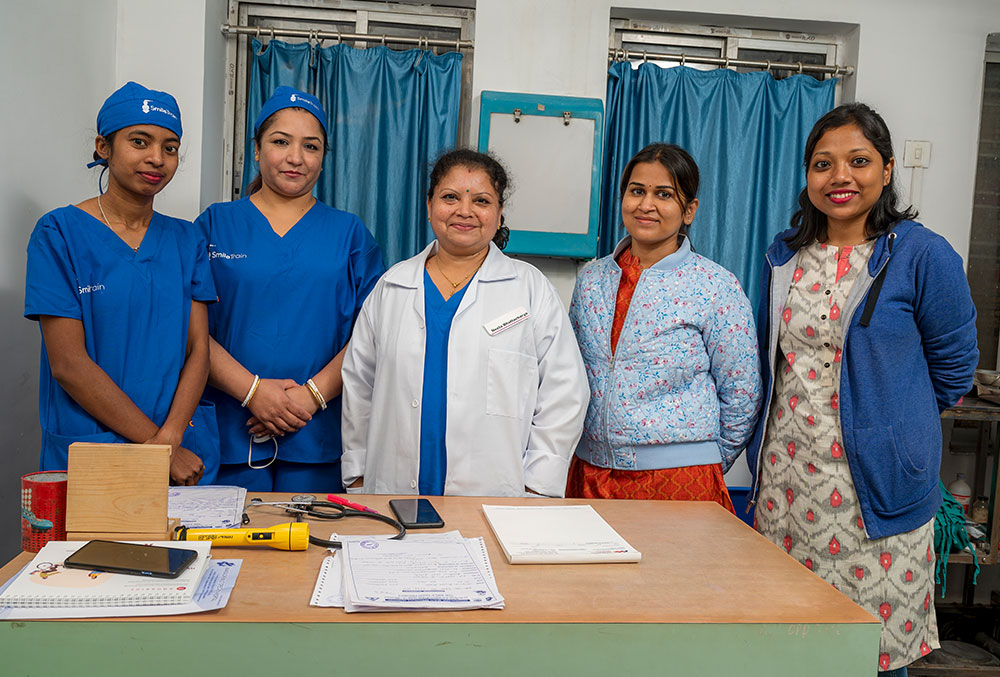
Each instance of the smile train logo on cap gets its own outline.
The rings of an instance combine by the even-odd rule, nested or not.
[[[294,93],[289,96],[289,101],[295,103],[300,107],[302,103],[306,105],[314,110],[321,110],[316,103],[308,98],[299,97]]]
[[[141,109],[144,114],[148,114],[151,112],[155,112],[163,114],[177,120],[178,116],[172,111],[162,106],[156,104],[154,101],[152,106],[150,99],[144,99],[142,104]]]

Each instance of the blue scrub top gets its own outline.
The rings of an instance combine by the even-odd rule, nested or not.
[[[426,336],[422,393],[423,406],[421,411],[420,432],[419,493],[423,495],[443,495],[447,470],[446,430],[447,426],[447,372],[450,329],[455,315],[469,284],[445,300],[425,269],[424,275]]]
[[[209,242],[209,257],[220,301],[209,309],[210,333],[217,342],[252,373],[264,378],[292,379],[301,384],[321,370],[346,344],[362,304],[384,269],[379,246],[359,218],[318,201],[283,237],[277,235],[261,212],[247,197],[234,202],[213,204],[196,220]],[[278,459],[306,463],[329,463],[341,458],[340,397],[330,400],[327,411],[317,412],[305,427],[278,439]],[[251,415],[241,402],[216,389],[208,388],[205,396],[216,403],[223,463],[246,463],[250,438],[245,423]],[[265,460],[273,454],[272,444],[254,445],[254,460]]]
[[[44,214],[32,233],[28,246],[24,317],[37,321],[42,315],[72,318],[83,322],[87,354],[156,425],[164,424],[185,362],[191,301],[215,302],[216,294],[208,263],[205,240],[191,223],[154,212],[142,244],[136,252],[102,222],[73,205]],[[44,471],[67,468],[67,450],[70,442],[130,442],[93,419],[59,386],[52,375],[43,338],[41,351],[39,412],[43,434],[41,467]],[[183,444],[199,455],[207,468],[203,482],[212,480],[218,464],[218,448],[189,446],[187,434]],[[195,417],[196,425],[214,426],[214,413],[200,408]],[[207,431],[203,438],[210,439],[215,432]]]

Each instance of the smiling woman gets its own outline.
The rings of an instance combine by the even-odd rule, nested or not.
[[[326,116],[316,96],[287,87],[279,87],[263,106],[254,126],[254,147],[261,174],[248,186],[248,198],[210,206],[195,222],[205,231],[220,301],[211,311],[211,366],[207,396],[217,405],[221,443],[220,481],[260,491],[341,492],[340,392],[343,351],[362,303],[384,269],[379,248],[363,223],[355,216],[316,201],[312,193],[321,171],[327,145]]]
[[[940,411],[955,404],[970,388],[977,361],[975,314],[961,260],[945,240],[914,221],[912,209],[899,208],[893,180],[894,161],[889,130],[880,116],[862,103],[839,106],[819,119],[808,137],[803,159],[807,180],[789,231],[779,234],[767,252],[761,289],[767,290],[758,309],[758,331],[767,403],[748,450],[748,464],[755,475],[756,527],[804,565],[883,621],[878,670],[895,671],[939,646],[934,607],[933,520],[942,498],[938,487],[941,449]]]
[[[568,497],[694,500],[710,500],[734,510],[722,476],[746,445],[759,407],[760,383],[749,302],[732,273],[692,251],[688,234],[698,208],[699,170],[690,154],[674,144],[650,144],[630,160],[623,173],[620,188],[622,222],[629,235],[618,244],[613,255],[594,261],[579,274],[569,314],[586,364],[592,392],[584,432],[569,472]]]
[[[886,163],[872,144],[857,125],[851,124],[831,129],[819,139],[813,151],[807,175],[807,193],[810,202],[827,217],[827,244],[852,244],[865,235],[868,214],[890,182],[894,164],[892,157]]]
[[[170,474],[173,483],[186,484],[214,480],[218,456],[213,408],[197,406],[208,371],[208,327],[206,305],[216,299],[204,243],[190,223],[154,212],[152,199],[169,183],[177,169],[181,130],[180,112],[173,96],[130,82],[107,98],[98,115],[93,166],[103,166],[108,178],[107,191],[95,198],[48,213],[38,223],[29,242],[24,316],[40,322],[42,337],[40,414],[43,431],[42,470],[65,469],[68,445],[75,441],[161,443],[172,448]]]
[[[391,268],[375,287],[362,309],[344,361],[344,478],[353,490],[380,493],[439,495],[563,495],[569,457],[579,437],[588,393],[582,362],[563,307],[552,285],[536,268],[501,253],[507,237],[502,214],[508,188],[507,173],[494,157],[462,148],[442,155],[432,170],[426,210],[436,239],[422,253]]]

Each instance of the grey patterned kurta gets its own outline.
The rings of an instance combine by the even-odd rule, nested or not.
[[[882,621],[879,671],[901,668],[939,646],[933,600],[934,582],[933,521],[913,531],[875,540],[867,537],[842,442],[838,404],[842,344],[841,309],[873,249],[871,242],[839,249],[816,243],[799,251],[797,263],[778,329],[779,355],[765,441],[760,459],[761,481],[756,512],[757,530]],[[847,453],[864,453],[864,449],[851,449]]]

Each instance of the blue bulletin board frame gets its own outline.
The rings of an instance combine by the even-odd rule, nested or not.
[[[512,229],[505,252],[512,254],[583,259],[595,258],[597,250],[600,210],[601,176],[604,128],[603,123],[604,108],[601,99],[489,91],[482,91],[481,99],[478,148],[480,152],[488,152],[489,146],[491,115],[495,113],[513,115],[516,108],[520,110],[522,116],[544,116],[562,119],[567,111],[572,118],[594,119],[594,131],[589,208],[589,220],[586,233],[568,233],[552,231],[528,231]]]

